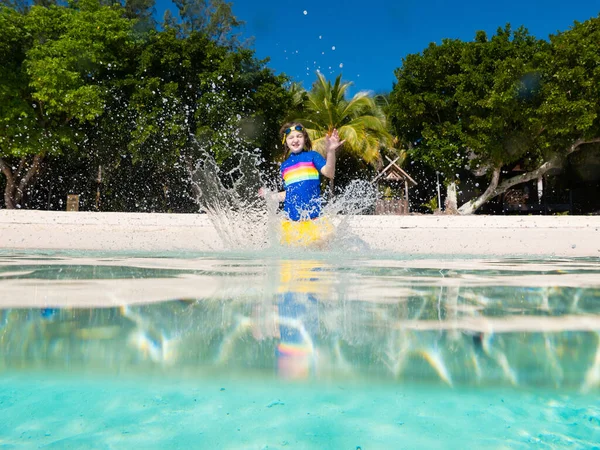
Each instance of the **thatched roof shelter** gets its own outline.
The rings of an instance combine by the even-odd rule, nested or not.
[[[404,183],[404,199],[384,199],[378,200],[376,207],[376,214],[408,214],[409,210],[408,195],[409,186],[414,186],[418,184],[411,176],[396,163],[401,158],[398,157],[393,160],[386,156],[389,164],[382,169],[379,173],[372,181],[373,185],[383,182],[387,184],[400,183]]]

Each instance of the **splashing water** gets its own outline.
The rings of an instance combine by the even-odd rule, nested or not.
[[[340,215],[350,216],[355,215],[364,214],[374,205],[377,198],[377,190],[370,182],[363,180],[352,180],[340,194],[330,199],[324,209],[324,213],[329,216]]]
[[[227,173],[223,173],[212,156],[206,153],[191,171],[192,184],[195,190],[197,203],[208,214],[219,235],[227,247],[231,249],[256,249],[263,248],[269,242],[268,233],[269,228],[268,221],[270,215],[268,210],[265,206],[265,201],[258,196],[259,188],[264,184],[257,166],[261,162],[258,156],[249,152],[238,152],[239,162],[237,166]]]
[[[348,251],[364,250],[368,248],[367,244],[360,240],[350,229],[350,224],[348,219],[353,216],[364,214],[369,212],[377,200],[378,192],[376,188],[369,182],[364,180],[353,180],[348,185],[340,194],[329,200],[323,209],[324,216],[329,217],[336,217],[340,218],[336,226],[336,230],[330,243],[330,248]]]
[[[260,187],[265,186],[265,174],[261,173],[259,166],[261,161],[258,149],[254,152],[238,151],[235,156],[239,162],[236,167],[224,174],[212,156],[205,152],[202,158],[191,171],[191,178],[196,194],[197,203],[209,216],[219,235],[228,249],[245,250],[251,249],[258,250],[278,245],[279,224],[283,218],[277,202],[267,201],[258,195]],[[377,191],[369,182],[362,180],[354,180],[337,196],[327,199],[329,191],[325,191],[325,203],[323,209],[323,216],[335,220],[335,232],[329,245],[340,249],[365,248],[349,230],[347,217],[366,213],[374,204],[377,196]]]

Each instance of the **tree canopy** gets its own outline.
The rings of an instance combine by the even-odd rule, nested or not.
[[[0,8],[0,57],[4,63],[0,68],[0,168],[6,178],[5,203],[7,207],[14,207],[20,203],[25,187],[37,174],[42,160],[48,155],[78,150],[83,138],[73,124],[93,121],[104,113],[109,92],[104,82],[109,76],[111,68],[119,65],[122,55],[131,45],[132,21],[122,17],[118,8],[102,7],[94,0],[82,0],[74,7],[34,6],[23,14],[9,8]],[[6,158],[19,160],[16,165],[9,164]]]
[[[339,172],[366,173],[379,165],[382,150],[399,154],[407,148],[411,160],[443,175],[451,201],[456,190],[469,191],[457,211],[468,214],[513,186],[540,177],[563,164],[570,154],[600,141],[600,52],[600,17],[593,18],[543,40],[531,36],[525,28],[501,27],[491,37],[480,31],[469,42],[449,38],[405,57],[395,73],[397,80],[389,96],[376,97],[364,92],[348,96],[349,83],[340,76],[330,82],[320,72],[309,91],[290,83],[286,74],[277,75],[240,40],[240,22],[234,15],[230,3],[223,0],[174,0],[174,13],[168,10],[160,26],[155,19],[155,0],[76,0],[67,2],[0,0],[0,182],[5,192],[1,203],[7,208],[30,207],[62,208],[58,199],[73,191],[85,194],[85,208],[101,208],[105,210],[194,211],[188,166],[209,154],[226,173],[235,167],[238,150],[252,151],[268,164],[280,157],[279,127],[286,118],[302,120],[318,150],[326,133],[336,127],[345,141]],[[517,164],[526,171],[514,177],[507,173]],[[35,195],[32,187],[38,179],[40,187]]]
[[[94,179],[102,183],[103,209],[128,210],[193,210],[186,164],[200,157],[200,150],[208,152],[221,164],[227,164],[235,150],[260,148],[266,158],[276,151],[278,126],[291,104],[291,95],[284,87],[285,75],[277,76],[249,50],[234,40],[233,30],[238,24],[227,3],[220,1],[191,1],[186,3],[196,13],[186,12],[181,22],[166,23],[160,31],[147,22],[154,2],[142,1],[106,6],[100,0],[80,0],[65,6],[34,6],[21,10],[0,6],[0,54],[5,63],[0,69],[0,167],[5,180],[5,207],[24,207],[26,194],[36,177],[52,176],[56,180],[57,172],[47,173],[60,159],[62,170],[80,172],[63,174],[73,179],[71,185],[60,188],[78,191],[96,189]],[[30,197],[30,204],[40,204]],[[79,173],[86,167],[87,175]],[[87,199],[95,197],[88,191]]]
[[[472,42],[445,40],[440,45],[432,44],[421,53],[407,56],[396,73],[397,80],[390,98],[390,115],[395,131],[412,149],[412,156],[425,162],[444,175],[451,190],[459,180],[465,169],[477,176],[488,176],[489,185],[485,192],[460,207],[458,212],[471,213],[487,201],[514,185],[540,176],[560,164],[562,158],[586,142],[595,142],[598,137],[598,92],[591,92],[590,87],[598,84],[597,52],[587,49],[598,36],[598,19],[592,19],[552,38],[548,42],[534,38],[523,28],[514,31],[507,25],[490,38],[480,31]],[[512,179],[500,180],[502,170],[518,162],[529,171]]]

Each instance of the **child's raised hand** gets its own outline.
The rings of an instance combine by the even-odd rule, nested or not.
[[[332,132],[327,134],[325,138],[325,147],[327,152],[335,151],[339,147],[344,144],[345,140],[340,140],[340,138],[337,129],[333,129],[333,131]]]

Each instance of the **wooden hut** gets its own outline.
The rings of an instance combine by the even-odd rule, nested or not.
[[[393,160],[386,156],[389,164],[382,169],[379,173],[372,181],[373,184],[377,184],[378,188],[382,185],[388,187],[392,194],[378,199],[375,208],[375,214],[380,215],[386,214],[393,215],[403,215],[409,213],[409,199],[408,201],[409,186],[414,186],[418,183],[410,177],[397,163],[400,157],[398,157]],[[403,186],[404,191],[404,195],[402,198],[401,190]],[[394,196],[394,190],[398,193]]]

